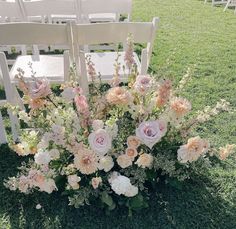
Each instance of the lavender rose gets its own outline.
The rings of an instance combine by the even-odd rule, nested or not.
[[[103,156],[111,149],[112,145],[112,140],[110,136],[109,135],[106,130],[102,129],[99,129],[94,132],[93,132],[89,135],[88,139],[91,149],[95,151],[95,152],[99,154],[99,156]]]
[[[50,87],[50,85],[47,79],[42,79],[44,80],[36,80],[36,82],[35,82],[31,85],[30,94],[31,98],[34,99],[44,98],[48,96],[48,95],[52,93]]]
[[[160,140],[165,134],[167,129],[166,124],[164,121],[160,120],[156,120],[154,121],[146,121],[142,122],[136,130],[136,136],[146,145],[151,149],[156,143],[160,141]]]

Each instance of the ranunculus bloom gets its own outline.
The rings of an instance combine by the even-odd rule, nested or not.
[[[138,75],[136,79],[136,81],[134,85],[134,89],[139,93],[142,95],[143,95],[147,94],[150,89],[151,89],[152,85],[152,78],[148,75]]]
[[[132,165],[132,158],[125,154],[118,156],[117,161],[118,165],[122,168],[126,168]]]
[[[130,157],[132,161],[133,161],[138,154],[137,150],[135,148],[129,147],[128,147],[125,152],[128,157]]]
[[[92,150],[93,150],[101,156],[105,155],[111,148],[112,146],[112,140],[108,133],[103,129],[98,129],[98,130],[91,133],[88,138],[89,144]]]
[[[151,149],[156,143],[160,141],[160,140],[165,134],[167,129],[166,124],[164,121],[160,120],[155,120],[157,121],[146,121],[142,122],[136,130],[136,136],[146,145]]]
[[[74,164],[77,169],[83,174],[87,174],[88,175],[93,173],[97,171],[98,167],[98,159],[95,153],[92,151],[88,149],[84,148],[85,149],[82,149],[75,155],[74,160]]]
[[[46,97],[50,94],[52,93],[50,87],[49,81],[45,79],[41,80],[36,80],[32,85],[31,83],[30,93],[30,97],[33,99],[37,99]]]
[[[143,168],[151,168],[151,167],[153,163],[153,156],[151,154],[143,153],[145,154],[141,154],[138,159],[135,163],[136,164],[140,167]]]
[[[138,149],[137,148],[139,147],[140,143],[140,141],[138,137],[134,136],[129,136],[127,140],[127,145],[130,147]]]
[[[115,105],[127,105],[133,101],[133,98],[129,91],[122,87],[113,87],[115,88],[111,88],[108,92],[106,98],[108,102],[109,103]]]

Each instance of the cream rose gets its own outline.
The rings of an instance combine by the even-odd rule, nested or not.
[[[132,165],[132,158],[125,154],[121,155],[117,158],[117,162],[120,167],[122,168],[126,168]]]
[[[145,154],[141,154],[138,159],[135,163],[136,164],[140,167],[143,168],[151,168],[153,163],[153,156],[151,154],[143,153]]]

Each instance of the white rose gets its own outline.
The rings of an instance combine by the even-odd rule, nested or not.
[[[130,180],[129,178],[121,175],[118,175],[118,176],[112,179],[109,179],[110,184],[112,189],[115,193],[119,195],[124,194],[125,194],[128,189],[129,189],[130,185],[131,185]]]
[[[101,158],[100,158],[98,167],[100,171],[101,170],[105,170],[103,171],[107,172],[111,170],[113,168],[114,164],[113,160],[111,156],[106,156]]]
[[[36,153],[34,157],[35,161],[36,164],[41,165],[48,165],[51,160],[51,156],[50,156],[49,152],[45,151],[47,152],[39,151],[41,152]]]
[[[157,121],[146,121],[142,122],[136,130],[136,136],[146,145],[151,149],[157,142],[159,142],[162,137],[163,137],[167,130],[166,123],[163,121],[155,120]]]
[[[96,131],[100,129],[103,129],[104,125],[104,122],[101,120],[94,120],[92,124],[92,127],[94,131]]]
[[[91,133],[88,138],[89,143],[92,150],[99,154],[101,156],[105,155],[111,148],[112,146],[112,140],[108,133],[103,129],[100,129],[96,131]]]

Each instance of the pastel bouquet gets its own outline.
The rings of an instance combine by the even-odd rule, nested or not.
[[[129,38],[129,44],[125,58],[126,63],[130,70],[127,83],[119,83],[119,64],[115,65],[116,69],[113,80],[110,84],[103,84],[100,79],[91,60],[87,57],[88,73],[92,80],[89,94],[85,95],[83,91],[75,81],[68,82],[62,85],[54,93],[46,79],[36,80],[32,83],[27,83],[24,78],[24,73],[21,69],[18,74],[19,88],[23,93],[25,102],[28,106],[26,110],[14,109],[25,128],[21,128],[19,142],[11,144],[12,149],[20,156],[27,157],[27,162],[23,163],[17,176],[11,177],[5,181],[5,186],[11,190],[29,194],[35,191],[44,192],[50,194],[57,191],[68,196],[70,205],[77,207],[92,203],[98,204],[111,210],[122,204],[131,209],[138,209],[147,206],[150,187],[154,185],[162,179],[170,177],[181,181],[188,178],[199,169],[210,164],[210,158],[214,155],[223,160],[235,149],[235,145],[227,145],[219,149],[213,148],[207,140],[195,135],[190,131],[197,125],[206,121],[220,112],[230,110],[229,105],[226,101],[222,100],[213,108],[208,108],[195,114],[189,115],[191,111],[191,104],[187,99],[180,96],[183,88],[190,76],[190,71],[185,75],[176,90],[169,79],[157,79],[149,75],[139,75],[132,59],[132,45]]]

